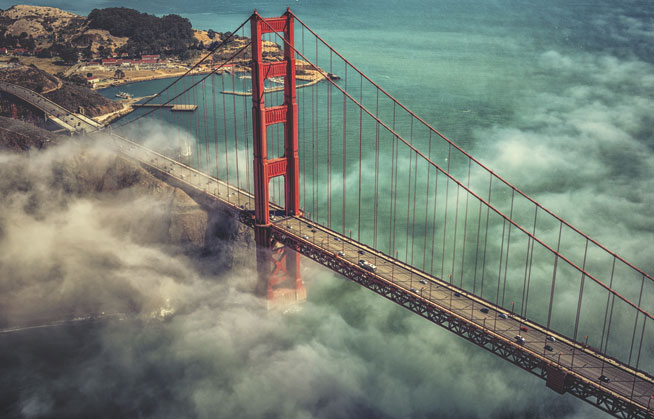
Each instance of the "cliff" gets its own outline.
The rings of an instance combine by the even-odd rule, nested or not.
[[[126,234],[141,242],[181,246],[185,251],[193,253],[206,253],[220,246],[220,241],[226,237],[224,220],[197,203],[182,190],[169,185],[143,169],[138,163],[95,145],[88,139],[75,140],[68,137],[61,137],[23,122],[0,117],[0,150],[21,153],[25,152],[38,153],[43,149],[50,148],[53,160],[44,170],[50,181],[50,187],[69,199],[82,198],[98,200],[107,205],[123,205],[133,209],[132,223],[121,227],[121,234]],[[19,190],[29,190],[24,177],[14,172],[15,180],[5,179],[1,193],[5,196]],[[158,211],[143,213],[138,203],[142,199],[150,200],[148,208],[156,207]],[[36,202],[48,200],[36,198]],[[33,191],[38,195],[43,192]]]

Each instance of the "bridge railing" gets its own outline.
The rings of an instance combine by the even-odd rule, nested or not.
[[[654,301],[645,297],[654,293],[654,281],[652,277],[571,225],[485,166],[404,106],[353,65],[296,17],[296,58],[304,67],[322,71],[326,81],[298,91],[300,150],[302,195],[301,202],[309,218],[472,292],[494,303],[638,368],[652,364],[654,321]]]

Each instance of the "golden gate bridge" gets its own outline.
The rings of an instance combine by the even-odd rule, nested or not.
[[[457,146],[381,88],[288,10],[282,17],[263,18],[256,12],[219,42],[194,68],[143,103],[144,107],[112,126],[112,138],[119,150],[161,176],[227,209],[256,232],[258,274],[268,283],[268,298],[284,290],[282,297],[299,300],[306,298],[300,272],[300,253],[545,380],[547,386],[560,393],[568,392],[620,418],[654,418],[653,336],[654,278],[557,216]],[[147,141],[154,128],[165,134],[166,141]],[[193,107],[194,112],[171,112],[166,105]],[[203,64],[210,64],[208,72],[196,72]]]

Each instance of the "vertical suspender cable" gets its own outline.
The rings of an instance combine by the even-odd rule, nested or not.
[[[201,139],[200,130],[200,125],[198,113],[192,111],[193,118],[191,118],[194,125],[195,138],[196,148],[197,152],[198,152],[196,160],[196,167],[199,171],[200,169],[201,156],[202,148],[200,144]],[[192,95],[194,103],[190,105],[197,105],[199,102],[198,88],[196,86],[192,88],[193,96]],[[196,80],[192,80],[194,84]]]
[[[486,222],[485,229],[485,233],[484,246],[482,260],[481,286],[480,295],[483,299],[483,294],[485,273],[485,269],[487,249],[488,236],[489,222],[489,218],[490,206],[487,206]],[[492,174],[489,178],[489,184],[488,203],[491,204],[492,182]]]
[[[359,173],[358,196],[358,202],[357,209],[358,207],[357,226],[357,241],[361,241],[361,193],[362,161],[362,118],[363,110],[360,106],[359,111],[360,111],[359,128]],[[363,103],[363,77],[364,76],[360,75],[360,103]],[[376,216],[376,208],[375,210],[375,218]],[[375,183],[376,186],[376,180]]]
[[[319,119],[319,105],[319,89],[315,88],[315,102],[316,106],[315,113],[316,137],[314,138],[315,142],[315,149],[316,153],[314,162],[315,168],[314,182],[316,189],[314,198],[314,202],[316,202],[316,206],[314,212],[315,217],[316,221],[319,221],[319,214],[320,204],[316,200],[320,199],[319,183],[319,178],[320,174],[319,170],[319,164],[320,160],[318,157],[319,149],[318,144],[318,140],[320,132],[318,123]],[[315,52],[316,66],[319,66],[318,45],[318,40],[319,39],[315,38]]]
[[[246,156],[245,160],[246,170],[246,189],[249,191],[253,191],[253,187],[250,182],[250,167],[249,160],[250,162],[249,143],[249,131],[247,98],[243,95],[244,126],[244,132],[245,144]],[[244,78],[242,78],[242,91],[245,92],[246,90],[246,82]]]
[[[497,282],[496,295],[495,304],[499,306],[499,296],[501,279],[502,275],[501,276],[503,258],[504,246],[504,239],[506,231],[506,220],[503,219],[502,221],[503,227],[502,229],[501,242],[499,260],[498,278]]]
[[[478,265],[480,245],[481,226],[482,208],[482,202],[483,201],[479,200],[478,224],[476,240],[476,246],[474,271],[473,282],[473,294],[476,294],[476,287],[477,279]]]
[[[206,82],[204,81],[201,83],[202,87],[203,104],[204,124],[204,131],[203,136],[205,143],[205,172],[209,173],[209,152],[208,129],[207,107],[206,94]]]
[[[500,306],[504,306],[506,286],[506,281],[508,269],[510,249],[511,237],[511,233],[513,225],[509,222],[509,227],[507,243],[507,248],[505,262],[504,274],[503,283],[502,298]],[[513,209],[514,207],[515,189],[512,189],[511,207],[510,214],[510,219],[512,219]]]
[[[450,180],[448,176],[446,179],[445,202],[444,216],[443,229],[442,254],[441,263],[441,279],[444,275],[444,263],[445,249],[447,229],[448,202],[449,196],[449,182]],[[448,148],[447,170],[448,175],[450,171],[450,162],[451,144]],[[449,282],[452,283],[452,276],[448,274],[449,278]]]
[[[246,170],[246,177],[247,191],[252,192],[254,191],[253,183],[251,186],[250,170],[249,135],[249,126],[248,115],[249,111],[248,106],[248,99],[244,94],[243,99],[244,125],[244,134],[246,154],[245,160]],[[247,91],[246,80],[245,78],[241,78],[242,84],[241,89],[242,93]],[[232,68],[235,73],[236,70],[236,63],[232,61]],[[244,38],[245,38],[245,27],[243,27],[241,31]],[[253,209],[254,205],[253,199],[251,203]]]
[[[213,109],[213,120],[214,142],[214,149],[216,172],[216,178],[220,180],[220,175],[218,159],[217,128],[216,102],[215,97],[215,74],[211,76],[212,95]],[[218,182],[217,185],[221,185]]]
[[[636,332],[639,312],[636,312],[636,315],[632,337],[632,341],[631,343],[629,356],[627,364],[631,366],[631,361]],[[644,286],[645,276],[642,276],[641,286],[640,291],[638,303],[638,307],[640,307],[642,302],[642,298]]]
[[[520,314],[523,315],[525,305],[525,300],[527,296],[528,292],[528,278],[529,268],[530,256],[533,252],[533,248],[536,242],[529,236],[527,240],[527,245],[525,263],[525,270],[524,274],[522,294]],[[538,211],[538,207],[535,207],[534,218],[534,225],[533,232],[536,228],[537,217]]]
[[[393,203],[394,187],[395,164],[395,153],[396,139],[393,134],[392,142],[391,165],[390,194],[390,202],[388,230],[389,234],[389,254],[394,255],[393,232]],[[395,125],[395,106],[393,109],[393,128]]]
[[[342,156],[343,154],[342,163],[342,223],[342,230],[344,234],[346,230],[346,188],[347,146],[346,142],[347,128],[347,97],[343,94],[343,147]],[[347,63],[345,67],[344,77],[345,91],[347,91]]]
[[[226,102],[225,95],[223,92],[222,96],[223,106],[223,127],[224,139],[225,157],[226,179],[226,184],[231,185],[230,181],[229,170],[229,155],[227,139],[227,132],[226,109]],[[224,77],[224,70],[221,74],[222,91],[225,92]],[[228,197],[227,198],[229,202],[230,198],[229,199],[230,192],[229,187],[227,190]]]
[[[454,226],[453,239],[452,262],[450,275],[451,279],[450,283],[453,283],[455,276],[455,270],[456,248],[457,243],[458,221],[459,195],[460,195],[460,185],[457,184],[456,197]]]
[[[374,223],[373,246],[377,249],[378,221],[378,203],[379,193],[378,195],[379,187],[379,163],[380,131],[380,127],[379,122],[376,122],[375,147],[375,175],[374,198]],[[379,91],[377,88],[376,95],[376,111],[375,116],[378,117],[379,107]]]
[[[432,230],[431,257],[430,274],[434,275],[433,274],[434,269],[433,265],[434,261],[435,241],[436,231],[437,231],[436,224],[437,202],[438,194],[437,196],[438,190],[438,183],[439,171],[437,170],[435,175],[434,186],[435,190],[434,195],[434,204],[432,224],[433,228]]]
[[[307,146],[306,141],[306,109],[305,102],[306,90],[304,87],[302,90],[302,140],[298,142],[302,145],[302,204],[301,206],[304,211],[307,207],[306,196],[306,179],[307,175],[306,168],[306,150]],[[301,26],[301,45],[302,55],[306,54],[305,53],[304,41],[304,26]],[[303,61],[302,66],[304,72],[304,63]]]
[[[413,152],[409,148],[409,161],[410,163],[408,172],[409,176],[407,191],[407,202],[406,223],[405,221],[406,227],[405,250],[405,261],[408,262],[409,258],[408,252],[409,244],[409,236],[410,224],[409,219],[410,215],[410,211],[411,193],[412,195],[411,186],[412,182],[413,160]],[[412,144],[413,136],[413,118],[411,118],[411,125],[410,144]],[[417,163],[417,155],[416,153],[416,165]]]
[[[551,317],[552,311],[555,292],[555,287],[557,271],[558,261],[558,253],[560,249],[561,240],[563,223],[560,223],[560,227],[559,232],[557,244],[557,254],[555,255],[553,271],[552,282],[551,287],[550,300],[548,310],[548,315],[546,327],[549,331],[551,324]],[[608,300],[607,303],[608,306]]]
[[[531,279],[531,275],[533,264],[533,256],[535,245],[535,240],[532,240],[532,246],[530,251],[529,260],[529,268],[527,278],[527,283],[525,299],[524,304],[524,314],[523,312],[524,317],[527,317],[527,311],[529,299],[529,295]],[[536,230],[536,217],[534,220],[534,226],[532,234],[535,238]],[[536,206],[536,211],[538,208]]]
[[[427,165],[428,169],[426,187],[425,210],[424,234],[423,251],[423,258],[422,267],[423,271],[426,270],[426,258],[428,223],[428,216],[430,185],[430,177],[431,165],[429,164]],[[430,130],[429,134],[428,157],[430,160],[431,158],[432,138],[432,134]]]
[[[328,146],[327,153],[327,172],[328,176],[327,180],[328,196],[328,225],[331,229],[332,211],[332,194],[331,177],[332,163],[331,159],[332,149],[332,126],[331,128],[332,120],[332,85],[327,83],[327,142]],[[333,73],[332,61],[333,55],[330,49],[330,73]]]
[[[607,319],[609,310],[609,305],[611,297],[613,294],[607,291],[607,301],[605,310],[605,314],[602,331],[602,334],[600,342],[600,352],[605,354],[606,350],[606,343],[604,340],[607,323]],[[617,257],[614,257],[613,260],[611,274],[610,279],[609,288],[612,288],[613,281],[616,261]]]
[[[233,98],[233,116],[234,134],[235,154],[236,166],[237,188],[241,190],[240,178],[238,144],[238,134],[236,112],[236,96],[234,93]],[[235,72],[232,66],[232,90],[236,92],[235,83]],[[239,192],[237,195],[237,201],[240,205],[240,198],[241,194]]]
[[[397,201],[398,191],[397,193],[398,183],[399,163],[398,161],[399,157],[399,153],[400,143],[398,138],[394,135],[394,141],[396,142],[395,151],[395,160],[394,164],[395,168],[395,176],[394,181],[392,201],[393,209],[392,216],[393,214],[392,227],[392,246],[394,250],[395,248],[396,229],[397,223],[396,219],[397,215]],[[394,103],[393,112],[393,129],[395,132],[395,113],[396,109]]]
[[[578,299],[578,303],[574,328],[573,339],[574,343],[577,341],[578,329],[582,304],[585,279],[586,274],[585,269],[587,255],[588,245],[588,239],[586,242],[583,261],[582,274],[580,282],[580,286]],[[571,368],[574,368],[574,359],[576,350],[576,346],[573,346],[571,365]]]
[[[466,240],[467,234],[468,207],[469,201],[469,196],[470,194],[466,192],[466,199],[464,219],[463,245],[462,251],[461,264],[460,287],[463,288],[464,265],[465,261]],[[468,159],[468,170],[466,186],[469,188],[470,184],[471,165],[471,161],[472,160]]]

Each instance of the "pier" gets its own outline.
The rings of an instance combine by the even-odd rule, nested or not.
[[[180,111],[193,112],[198,108],[198,104],[163,104],[147,103],[145,104],[133,104],[132,106],[135,108],[169,108],[173,111]]]

